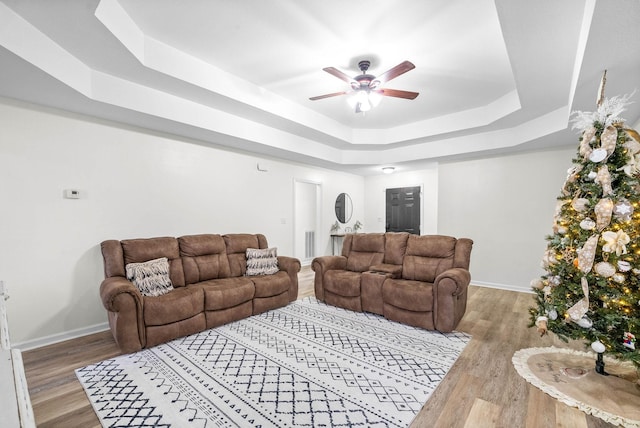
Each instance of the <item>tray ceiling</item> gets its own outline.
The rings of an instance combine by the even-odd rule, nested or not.
[[[53,107],[175,135],[185,139],[278,158],[364,174],[379,173],[383,164],[407,170],[430,162],[507,152],[577,145],[577,135],[567,129],[571,110],[593,110],[602,70],[608,69],[607,95],[630,93],[640,86],[640,4],[635,0],[584,1],[580,0],[530,2],[521,0],[401,1],[313,1],[233,0],[146,0],[32,1],[4,0],[0,4],[0,96]],[[407,59],[417,67],[384,86],[421,93],[414,101],[385,97],[378,107],[365,114],[355,114],[343,96],[310,102],[310,96],[346,90],[348,84],[321,70],[332,65],[350,75],[358,74],[358,60],[371,60],[370,74],[379,74]],[[634,125],[639,119],[640,110],[636,102],[624,116]]]

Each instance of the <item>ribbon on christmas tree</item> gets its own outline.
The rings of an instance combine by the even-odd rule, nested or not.
[[[577,321],[583,318],[586,314],[588,310],[589,304],[589,295],[588,282],[586,278],[582,276],[581,283],[582,289],[585,297],[581,299],[575,304],[567,310],[567,313],[573,321]]]
[[[603,165],[598,169],[596,177],[594,181],[602,186],[603,196],[608,196],[613,194],[613,192],[610,173],[607,165]]]
[[[594,263],[596,250],[599,237],[599,234],[595,234],[590,237],[585,243],[582,248],[578,252],[578,269],[584,273],[590,272],[592,268]]]
[[[596,222],[597,230],[601,231],[609,225],[611,220],[614,205],[610,198],[604,198],[599,201],[594,208],[594,211],[596,215]]]
[[[608,125],[602,133],[600,138],[601,142],[601,147],[607,151],[607,157],[611,156],[615,150],[617,137],[617,129],[612,125]]]
[[[596,133],[596,128],[592,126],[588,126],[584,131],[580,142],[579,151],[580,155],[582,155],[585,160],[588,159],[592,152],[592,149],[590,145],[591,142]]]

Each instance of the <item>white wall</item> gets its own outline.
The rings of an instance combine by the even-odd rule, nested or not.
[[[330,251],[329,230],[335,219],[333,203],[339,192],[348,192],[354,200],[354,218],[362,218],[364,207],[364,179],[360,176],[259,158],[116,126],[0,99],[0,199],[2,203],[0,222],[0,280],[4,280],[11,297],[7,304],[14,343],[30,346],[105,327],[106,315],[98,296],[98,288],[104,274],[99,244],[102,240],[207,233],[263,233],[281,255],[293,255],[294,179],[322,182],[322,230],[326,231],[319,246],[328,255]],[[80,189],[82,198],[77,200],[63,199],[63,189]],[[267,173],[256,170],[256,162],[269,167]]]
[[[321,183],[319,254],[331,254],[329,231],[335,221],[334,202],[338,194],[346,191],[353,200],[354,214],[347,227],[359,220],[364,224],[363,232],[384,232],[385,188],[422,186],[422,234],[438,233],[475,239],[471,269],[474,283],[528,291],[530,280],[542,274],[539,264],[551,226],[555,201],[576,150],[568,149],[431,165],[420,171],[365,177],[256,157],[157,135],[0,99],[0,198],[2,205],[0,220],[0,280],[4,280],[11,296],[7,304],[14,343],[31,346],[103,328],[107,317],[97,295],[103,272],[99,243],[103,240],[161,236],[177,236],[194,233],[263,233],[282,255],[293,255],[294,179]],[[62,199],[64,188],[80,189],[82,198],[77,200]],[[255,166],[258,162],[270,171],[261,173]]]
[[[543,273],[540,264],[546,245],[545,237],[552,233],[552,220],[557,199],[577,149],[565,149],[440,164],[439,174],[438,233],[474,239],[471,262],[472,283],[524,291],[530,291],[529,282]]]
[[[364,225],[363,232],[385,232],[385,207],[386,189],[404,187],[420,186],[422,190],[421,201],[421,234],[435,234],[438,227],[438,164],[434,163],[422,170],[402,173],[398,172],[387,175],[370,176],[365,178],[365,197]],[[354,215],[356,219],[362,218]]]

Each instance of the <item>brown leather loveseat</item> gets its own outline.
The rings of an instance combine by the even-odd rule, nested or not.
[[[316,257],[311,263],[315,274],[314,284],[316,298],[329,304],[356,311],[365,311],[380,314],[388,319],[431,330],[449,332],[455,329],[466,310],[467,290],[470,280],[469,265],[473,240],[439,235],[411,235],[407,233],[366,233],[362,234],[349,234],[345,236],[341,255]]]
[[[109,324],[115,341],[123,352],[132,352],[272,309],[284,306],[297,298],[300,263],[298,259],[281,256],[272,256],[275,273],[247,276],[247,249],[268,249],[267,239],[261,234],[232,234],[224,235],[203,234],[190,236],[104,241],[101,245],[104,262],[105,278],[100,287],[100,295],[104,306],[108,313]],[[156,261],[168,262],[168,274],[172,288],[161,295],[143,295],[140,290],[127,276],[128,267]]]

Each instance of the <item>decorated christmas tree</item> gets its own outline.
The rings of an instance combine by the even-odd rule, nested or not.
[[[572,116],[573,128],[580,132],[578,151],[558,199],[553,222],[553,233],[547,237],[548,244],[542,263],[545,273],[541,278],[533,280],[531,285],[537,295],[537,307],[530,308],[531,322],[543,336],[549,330],[563,339],[583,339],[598,353],[600,363],[604,352],[613,357],[631,361],[640,370],[640,355],[636,346],[636,338],[640,333],[640,135],[632,129],[627,128],[621,115],[630,103],[630,95],[604,99],[605,74],[598,95],[597,110],[593,112],[574,112]]]

